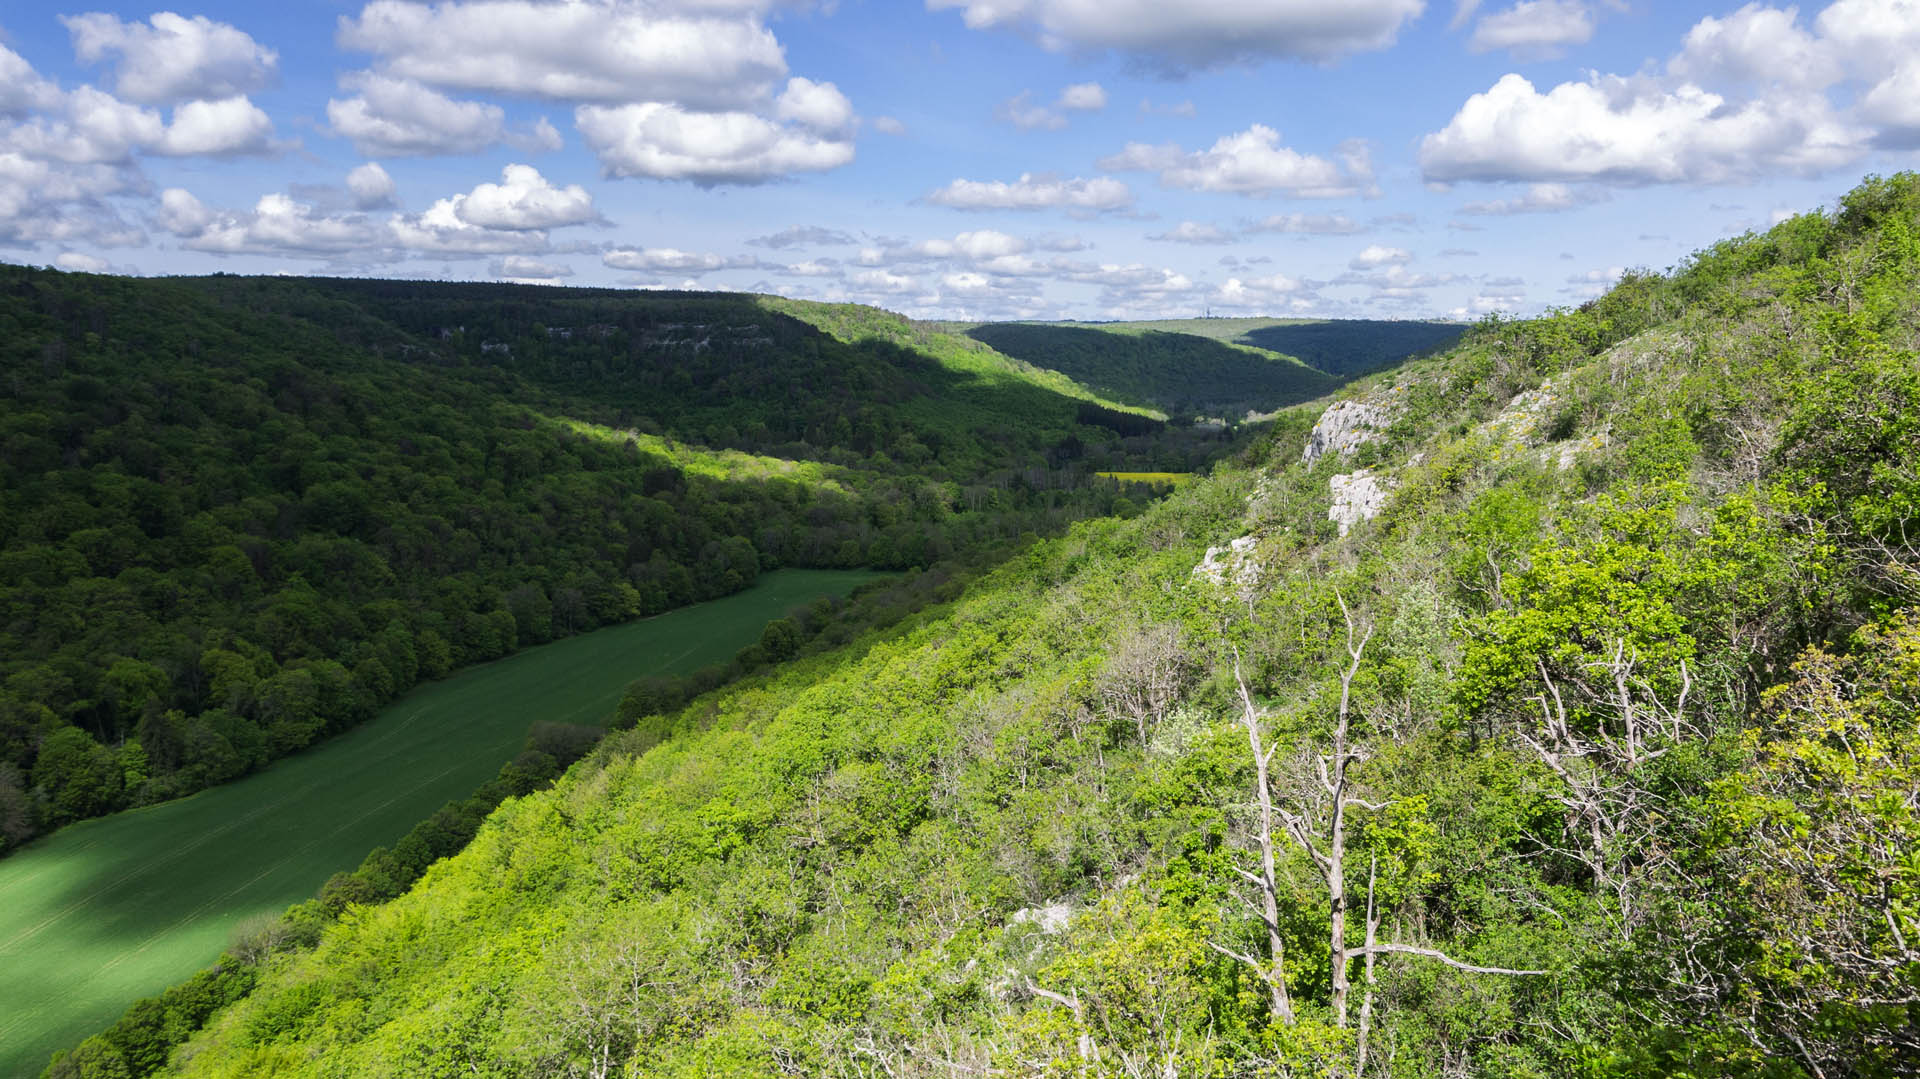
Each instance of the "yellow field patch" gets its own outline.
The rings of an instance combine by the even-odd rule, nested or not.
[[[1192,473],[1155,472],[1123,472],[1103,471],[1096,474],[1102,477],[1114,479],[1122,482],[1167,485],[1180,485],[1193,481],[1197,476]]]

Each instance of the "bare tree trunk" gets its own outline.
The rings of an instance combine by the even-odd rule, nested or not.
[[[1375,950],[1379,917],[1375,900],[1375,885],[1377,877],[1377,855],[1370,859],[1365,930],[1364,988],[1358,1028],[1355,1079],[1364,1079],[1367,1061],[1375,984]]]
[[[1278,923],[1278,896],[1273,830],[1275,813],[1272,800],[1268,769],[1275,749],[1265,746],[1260,732],[1259,715],[1241,671],[1239,657],[1235,654],[1234,671],[1243,708],[1242,721],[1247,733],[1256,772],[1255,790],[1260,819],[1257,838],[1260,846],[1260,870],[1257,875],[1238,871],[1260,891],[1261,911],[1269,939],[1269,961],[1264,968],[1244,956],[1235,956],[1254,967],[1269,986],[1271,1013],[1290,1025],[1295,1018],[1286,986],[1284,962],[1285,947]]]
[[[1350,987],[1348,967],[1350,956],[1346,941],[1346,898],[1344,874],[1345,842],[1345,814],[1349,801],[1347,794],[1349,766],[1358,758],[1349,745],[1352,686],[1374,628],[1369,625],[1356,644],[1354,622],[1343,598],[1336,594],[1346,623],[1349,664],[1341,679],[1341,695],[1334,733],[1330,766],[1320,776],[1331,798],[1327,853],[1321,863],[1330,899],[1329,937],[1332,985],[1332,1005],[1339,1025],[1346,1025]]]

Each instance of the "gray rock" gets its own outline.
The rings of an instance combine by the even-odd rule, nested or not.
[[[1332,497],[1328,518],[1337,524],[1339,535],[1344,538],[1358,522],[1376,517],[1384,506],[1390,491],[1390,484],[1385,484],[1369,470],[1364,469],[1354,473],[1333,475],[1329,480]]]
[[[1391,422],[1393,409],[1387,405],[1356,401],[1343,401],[1330,406],[1311,430],[1301,461],[1309,465],[1329,453],[1337,453],[1343,457],[1349,456],[1362,445],[1378,437],[1378,432]]]

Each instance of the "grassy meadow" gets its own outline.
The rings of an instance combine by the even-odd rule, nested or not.
[[[786,610],[828,594],[842,594],[879,575],[862,571],[789,570],[765,575],[749,590],[720,600],[535,648],[421,687],[360,727],[239,781],[183,799],[75,824],[0,863],[0,1077],[36,1076],[51,1054],[113,1021],[133,1000],[159,992],[216,958],[241,921],[307,899],[332,873],[353,868],[374,846],[391,843],[441,805],[478,787],[518,750],[534,721],[599,723],[611,713],[628,681],[651,673],[683,673],[729,659]]]

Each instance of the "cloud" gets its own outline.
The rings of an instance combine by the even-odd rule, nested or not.
[[[1100,111],[1108,105],[1108,96],[1103,87],[1097,82],[1087,82],[1070,85],[1063,89],[1058,100],[1058,106],[1063,109],[1077,111]]]
[[[838,246],[855,244],[859,239],[845,231],[817,226],[793,226],[770,235],[753,238],[745,241],[750,245],[776,249],[800,246]]]
[[[1229,278],[1214,294],[1215,302],[1225,306],[1241,308],[1254,308],[1269,307],[1277,301],[1286,298],[1312,294],[1310,283],[1282,274],[1274,274],[1269,276],[1244,279],[1236,277]]]
[[[417,215],[395,215],[387,223],[389,242],[414,253],[456,258],[495,255],[544,253],[551,247],[546,232],[539,229],[493,229],[470,221],[461,213],[468,195],[455,195],[437,200],[425,211]]]
[[[1597,73],[1542,91],[1514,73],[1464,103],[1446,127],[1423,138],[1419,159],[1427,181],[1662,183],[1735,183],[1756,175],[1818,175],[1855,164],[1874,147],[1905,149],[1920,143],[1920,5],[1911,0],[1838,0],[1820,13],[1810,28],[1801,24],[1796,10],[1750,3],[1728,15],[1699,19],[1663,66],[1649,65],[1630,77]]]
[[[536,168],[522,164],[511,164],[503,168],[501,184],[482,183],[467,195],[454,197],[453,211],[460,220],[482,228],[519,231],[561,227],[598,221],[591,194],[578,184],[556,189]]]
[[[1353,272],[1345,273],[1334,279],[1333,284],[1365,286],[1377,293],[1406,297],[1423,291],[1471,280],[1466,275],[1451,273],[1430,274],[1411,271],[1396,263],[1377,273]]]
[[[1068,122],[1067,113],[1074,111],[1097,111],[1105,108],[1108,100],[1105,90],[1096,81],[1071,85],[1063,89],[1052,105],[1041,106],[1033,103],[1031,91],[1024,91],[999,105],[995,117],[1022,130],[1057,130],[1065,128]]]
[[[1467,46],[1475,54],[1504,49],[1521,58],[1545,58],[1557,55],[1566,46],[1583,43],[1591,39],[1594,27],[1588,5],[1580,0],[1525,0],[1504,11],[1483,16],[1478,22]]]
[[[1425,0],[1356,0],[1333,6],[1314,0],[1191,0],[1180,5],[1148,0],[926,0],[930,10],[959,8],[967,27],[978,30],[1009,26],[1034,34],[1044,47],[1057,51],[1117,50],[1166,73],[1275,59],[1326,61],[1355,52],[1384,48],[1394,41],[1402,25],[1422,12]]]
[[[1670,90],[1646,79],[1595,75],[1585,82],[1562,83],[1543,95],[1524,77],[1509,73],[1487,91],[1470,97],[1445,128],[1422,139],[1420,154],[1423,174],[1428,181],[1594,181],[1630,184],[1730,182],[1768,173],[1816,174],[1858,159],[1864,134],[1835,115],[1823,96],[1782,96],[1737,102],[1688,83]]]
[[[184,189],[172,188],[162,192],[160,225],[181,238],[185,248],[217,254],[271,254],[298,257],[335,258],[348,255],[363,256],[370,250],[389,246],[392,239],[384,228],[362,215],[325,215],[311,205],[282,194],[263,195],[250,212],[234,213],[212,211]]]
[[[1237,241],[1235,236],[1213,225],[1184,220],[1175,228],[1161,233],[1148,235],[1147,239],[1154,241],[1199,245],[1231,244]]]
[[[1607,200],[1609,196],[1604,189],[1594,188],[1576,189],[1560,183],[1538,183],[1530,186],[1524,194],[1515,198],[1491,200],[1468,203],[1460,208],[1462,214],[1489,216],[1565,211]]]
[[[1756,86],[1779,82],[1809,86],[1826,86],[1839,79],[1842,72],[1830,48],[1799,26],[1796,11],[1769,8],[1750,3],[1727,17],[1705,17],[1686,34],[1681,51],[1667,63],[1667,73],[1674,78],[1704,85]]]
[[[538,281],[547,281],[574,276],[574,270],[566,265],[545,262],[522,255],[508,255],[489,264],[489,273],[496,278]]]
[[[373,0],[355,18],[342,17],[337,36],[340,47],[374,54],[377,71],[446,89],[511,94],[566,102],[611,105],[658,102],[699,109],[724,110],[756,107],[788,72],[781,45],[747,5],[695,4],[672,6],[592,0],[558,3],[541,0],[452,0],[431,5],[400,0]]]
[[[1321,215],[1298,213],[1291,213],[1270,216],[1244,226],[1247,233],[1282,233],[1320,235],[1350,235],[1365,231],[1365,227],[1343,214]]]
[[[882,115],[873,118],[871,122],[872,126],[876,132],[892,136],[904,136],[907,132],[906,125],[892,116]]]
[[[844,272],[836,259],[828,258],[808,260],[775,268],[773,272],[787,276],[818,278],[837,278],[843,276]]]
[[[394,204],[396,186],[390,175],[377,163],[365,163],[348,172],[346,185],[357,209],[368,210],[388,207]]]
[[[174,108],[171,123],[163,121],[159,111],[127,103],[88,85],[59,96],[52,110],[37,112],[9,127],[0,127],[0,154],[15,153],[23,157],[72,165],[107,164],[130,166],[135,153],[163,156],[233,156],[270,150],[271,121],[244,97],[213,101],[188,101]]]
[[[1368,245],[1348,263],[1352,270],[1366,270],[1389,265],[1396,266],[1405,264],[1413,259],[1411,253],[1404,249],[1377,245]]]
[[[606,252],[602,257],[603,264],[614,269],[697,276],[721,270],[762,268],[761,261],[751,255],[723,256],[715,254],[687,252],[672,248],[653,248],[649,249],[618,249]]]
[[[797,76],[789,80],[787,87],[776,101],[775,113],[777,117],[824,136],[844,139],[851,129],[854,114],[850,101],[831,83],[821,83]]]
[[[69,252],[60,253],[53,261],[52,266],[67,272],[105,273],[112,269],[111,264],[105,259],[79,252]]]
[[[919,291],[921,287],[919,280],[915,277],[897,274],[882,270],[871,270],[855,273],[848,282],[857,288],[871,292],[896,295]]]
[[[170,12],[157,12],[145,23],[123,22],[111,14],[95,13],[59,17],[70,33],[76,55],[83,63],[96,64],[114,57],[116,76],[114,91],[121,98],[143,104],[166,104],[180,101],[236,98],[271,86],[277,77],[277,54],[235,27],[200,16],[189,18]]]
[[[184,102],[174,107],[172,119],[159,140],[149,147],[151,153],[168,156],[227,156],[264,153],[271,149],[272,122],[267,114],[241,95],[216,101],[198,100]]]
[[[1582,299],[1592,299],[1603,295],[1609,291],[1625,273],[1624,267],[1614,266],[1602,269],[1597,269],[1569,276],[1566,280],[1567,287],[1558,290],[1563,294]]]
[[[1016,182],[956,180],[926,196],[928,202],[964,210],[1024,210],[1063,209],[1084,214],[1092,214],[1128,209],[1133,203],[1133,193],[1125,183],[1105,177],[1063,179],[1047,174],[1025,173]]]
[[[41,77],[24,58],[0,44],[0,117],[20,116],[32,111],[56,108],[63,98],[56,84]]]
[[[855,157],[849,123],[837,128],[822,128],[842,111],[850,118],[850,107],[832,84],[794,79],[778,105],[787,122],[778,122],[747,112],[692,112],[675,105],[656,102],[609,107],[584,105],[575,110],[576,125],[608,176],[687,180],[701,186],[764,183],[797,172],[834,170]]]
[[[1100,160],[1098,166],[1107,171],[1156,171],[1163,187],[1264,197],[1276,194],[1304,198],[1346,197],[1364,193],[1372,187],[1372,171],[1364,143],[1344,143],[1338,152],[1341,161],[1301,153],[1280,145],[1278,131],[1256,123],[1249,130],[1220,138],[1210,149],[1188,153],[1175,144],[1151,145],[1131,142],[1119,153]]]
[[[329,100],[326,113],[333,133],[353,141],[356,152],[369,157],[394,157],[479,152],[499,140],[504,132],[504,110],[499,106],[476,101],[456,101],[416,81],[360,72],[343,80],[359,92],[356,97]]]

